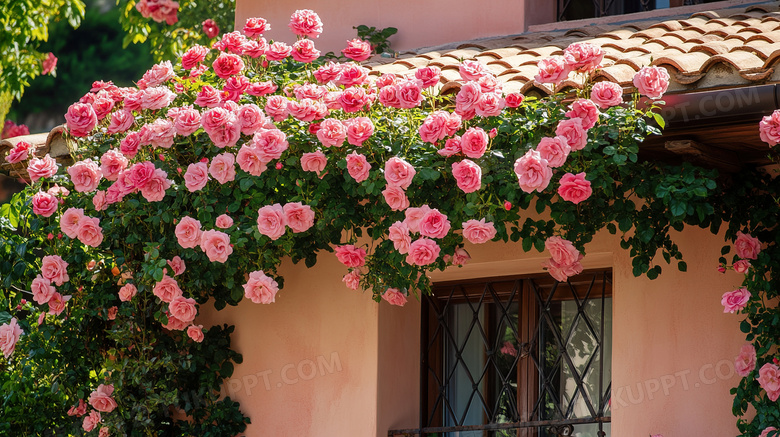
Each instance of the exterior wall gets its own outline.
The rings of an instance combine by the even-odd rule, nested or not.
[[[267,0],[237,0],[236,17],[237,28],[241,27],[247,18],[257,16],[267,19],[273,29],[267,34],[267,38],[292,43],[294,36],[287,27],[290,16],[296,9],[311,9],[319,14],[324,24],[323,34],[315,41],[318,48],[324,52],[331,51],[338,52],[346,46],[346,41],[357,36],[353,27],[361,24],[378,28],[395,27],[400,30],[391,39],[393,49],[397,51],[469,40],[483,37],[518,34],[524,32],[528,25],[554,21],[555,2],[544,0],[494,0],[486,3],[473,0],[429,0],[422,2],[415,0],[398,0],[394,1],[378,0],[349,1],[329,0],[290,0],[282,2]]]
[[[240,402],[244,412],[253,419],[246,435],[320,435],[386,436],[388,429],[417,428],[419,419],[419,304],[412,298],[405,308],[373,303],[369,294],[347,290],[340,280],[346,269],[326,253],[313,269],[285,264],[281,270],[287,282],[273,305],[263,306],[244,301],[237,307],[217,312],[204,311],[204,323],[235,323],[234,347],[244,355],[244,363],[237,366],[234,377],[226,382],[224,392]],[[658,433],[668,436],[734,436],[737,432],[731,410],[730,389],[739,381],[733,370],[733,359],[745,340],[738,327],[741,315],[723,314],[719,296],[742,283],[735,273],[720,274],[715,270],[723,238],[692,227],[675,236],[689,266],[687,273],[678,272],[674,266],[668,266],[656,281],[632,277],[630,258],[618,245],[619,239],[604,232],[588,245],[584,268],[613,267],[614,292],[612,436],[639,436]],[[432,275],[435,281],[542,272],[539,263],[546,257],[535,252],[524,253],[518,244],[493,243],[467,247],[473,259],[466,267]]]

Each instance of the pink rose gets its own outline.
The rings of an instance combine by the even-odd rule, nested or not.
[[[191,193],[199,190],[206,186],[209,178],[208,173],[208,167],[206,163],[200,162],[189,164],[184,176],[185,186]]]
[[[474,158],[479,158],[483,156],[486,150],[488,144],[489,138],[486,132],[482,129],[478,127],[471,127],[461,136],[460,146],[461,150],[467,157]]]
[[[176,132],[174,125],[170,120],[158,119],[152,123],[144,126],[146,129],[149,136],[149,143],[154,147],[169,148],[173,145]]]
[[[404,211],[405,215],[405,219],[404,222],[408,227],[411,232],[419,232],[419,224],[422,218],[425,214],[431,210],[431,209],[428,205],[424,205],[418,208],[414,207],[408,208]]]
[[[258,217],[257,221],[258,231],[272,240],[276,240],[284,234],[287,223],[283,207],[277,203],[278,204],[264,206],[258,210]]]
[[[583,127],[582,121],[578,118],[573,118],[560,121],[555,132],[556,136],[564,138],[571,151],[575,151],[582,150],[587,144],[587,132]]]
[[[226,214],[223,214],[217,217],[215,225],[220,228],[225,229],[229,228],[234,225],[232,224],[234,223],[232,218]]]
[[[418,131],[423,142],[434,143],[447,137],[448,133],[446,128],[449,121],[449,114],[445,111],[435,111],[428,115],[421,125]]]
[[[83,420],[82,427],[87,433],[91,431],[102,421],[101,416],[99,412],[95,411],[90,411],[89,415],[85,416]]]
[[[100,219],[91,217],[84,217],[79,221],[77,235],[78,239],[84,244],[93,247],[97,247],[102,243],[103,239],[102,229],[99,225]]]
[[[243,285],[245,294],[246,297],[256,303],[269,304],[275,302],[275,297],[279,289],[278,283],[274,280],[266,275],[261,271],[254,271],[249,274],[249,278],[247,283]]]
[[[398,97],[398,91],[395,85],[388,85],[380,88],[378,95],[379,102],[383,105],[387,107],[400,108],[400,101]]]
[[[240,73],[245,67],[241,58],[234,54],[229,54],[222,52],[213,63],[212,66],[216,75],[224,80],[229,77]]]
[[[448,157],[452,156],[461,152],[461,136],[456,136],[446,140],[445,144],[443,148],[437,151],[438,154],[443,156]]]
[[[84,209],[68,208],[64,213],[60,219],[60,227],[63,232],[70,238],[76,238],[78,234],[78,228],[79,224],[85,216],[84,215]]]
[[[536,190],[541,192],[548,186],[552,176],[552,172],[546,160],[544,160],[538,152],[534,150],[529,150],[524,156],[516,160],[514,167],[514,171],[518,178],[518,182],[521,189],[526,193],[530,193]]]
[[[97,124],[98,120],[97,114],[91,105],[84,103],[74,103],[69,107],[65,117],[69,131],[73,136],[80,137],[88,136]]]
[[[250,85],[249,79],[241,75],[229,77],[223,87],[221,95],[223,101],[228,101],[237,102],[248,88]]]
[[[173,270],[174,276],[178,276],[182,274],[186,271],[186,265],[184,261],[178,256],[174,256],[172,259],[167,261],[168,266]],[[219,221],[219,218],[216,220]]]
[[[397,95],[400,103],[400,107],[409,109],[416,107],[421,103],[423,98],[422,93],[422,82],[416,79],[412,80],[405,80],[396,85],[397,89]]]
[[[477,82],[468,82],[462,85],[456,96],[456,113],[462,116],[467,112],[475,110],[478,104],[482,94],[481,87]],[[473,116],[467,118],[472,118]]]
[[[55,291],[48,302],[49,308],[48,315],[59,315],[64,311],[66,303],[71,299],[71,295],[63,296],[59,293]]]
[[[651,98],[660,98],[667,91],[669,83],[670,77],[667,71],[664,67],[653,67],[644,67],[637,72],[633,79],[634,86],[638,89],[639,93]]]
[[[415,78],[421,81],[423,88],[428,88],[434,86],[439,82],[441,74],[441,68],[434,66],[425,66],[427,67],[418,68],[415,72]]]
[[[486,222],[484,218],[478,221],[474,219],[469,220],[463,223],[463,236],[470,242],[474,244],[481,244],[489,241],[495,238],[497,232],[494,226],[493,222]]]
[[[444,238],[448,233],[451,228],[451,224],[446,215],[442,214],[438,209],[429,209],[421,218],[418,224],[419,233],[423,236],[433,238]]]
[[[777,365],[770,363],[766,363],[761,367],[757,380],[762,388],[765,390],[770,401],[775,402],[780,396],[780,369]]]
[[[320,123],[320,128],[317,132],[317,137],[325,147],[332,147],[330,146],[340,147],[346,139],[347,135],[346,127],[341,121],[334,119],[326,119]]]
[[[234,31],[223,34],[221,39],[214,44],[214,48],[238,55],[242,54],[244,45],[247,40],[245,36],[238,31]]]
[[[456,179],[458,187],[466,193],[475,192],[481,188],[481,180],[482,172],[481,167],[472,161],[467,159],[465,159],[459,162],[452,163],[452,169],[453,177]]]
[[[176,280],[167,275],[164,275],[162,280],[156,283],[153,289],[153,294],[163,302],[168,303],[172,302],[175,298],[182,295],[182,291],[179,286]]]
[[[125,302],[131,301],[133,297],[137,294],[137,287],[132,284],[126,284],[120,288],[118,294],[120,301]]]
[[[177,318],[170,314],[167,314],[168,323],[163,325],[162,325],[165,329],[173,331],[179,331],[183,330],[187,327],[189,323],[181,320]]]
[[[135,121],[131,111],[124,109],[113,112],[110,123],[107,129],[107,133],[112,134],[124,132],[128,130],[132,126]]]
[[[80,417],[86,414],[86,404],[83,399],[79,399],[79,401],[78,406],[71,406],[67,413],[70,416],[76,416]]]
[[[547,137],[542,138],[536,150],[539,152],[541,159],[546,160],[549,167],[554,168],[562,166],[565,162],[571,150],[565,137],[557,136],[553,138]]]
[[[186,70],[190,70],[198,65],[198,63],[202,62],[210,51],[208,48],[201,45],[194,45],[187,50],[184,54],[181,59],[182,68]]]
[[[388,185],[400,187],[405,190],[409,187],[416,173],[414,167],[403,159],[396,157],[392,157],[385,163],[384,176]]]
[[[157,168],[153,173],[152,176],[147,183],[140,188],[142,196],[149,202],[154,202],[161,201],[165,196],[165,192],[172,185],[172,181],[167,179],[167,173],[161,169]]]
[[[371,46],[368,42],[358,39],[347,40],[347,47],[341,50],[344,56],[355,61],[359,62],[363,61],[367,59],[371,56],[372,52]]]
[[[32,199],[32,209],[35,214],[45,217],[50,217],[56,212],[59,202],[57,197],[46,192],[37,192]]]
[[[382,295],[382,299],[388,302],[389,304],[399,306],[403,306],[406,304],[407,300],[406,296],[397,289],[395,288],[388,288]]]
[[[763,117],[759,125],[759,131],[761,140],[767,143],[771,146],[774,146],[780,142],[780,110],[776,110],[771,115]]]
[[[589,73],[598,68],[604,57],[604,52],[600,47],[589,43],[573,43],[566,48],[564,52],[564,58],[567,65],[573,71]]]
[[[389,230],[388,239],[393,242],[394,248],[401,254],[406,254],[408,253],[411,242],[410,230],[406,224],[397,220],[390,226]]]
[[[347,287],[353,290],[357,290],[360,286],[360,272],[355,270],[348,272],[342,279],[342,283],[343,281]]]
[[[556,263],[562,266],[566,266],[571,265],[579,261],[580,257],[580,253],[571,242],[560,237],[552,236],[545,241],[545,248],[550,252],[552,260]]]
[[[213,87],[209,85],[204,85],[201,90],[197,93],[196,98],[194,104],[201,107],[205,107],[212,108],[219,107],[222,101],[219,91]]]
[[[56,66],[58,58],[51,52],[48,52],[46,59],[42,63],[42,75],[46,75],[52,73]]]
[[[303,205],[299,202],[284,204],[283,211],[286,225],[290,227],[295,233],[300,233],[305,232],[313,226],[315,213],[314,212],[309,205]]]
[[[364,249],[355,247],[354,245],[343,245],[341,246],[337,246],[334,251],[337,258],[341,263],[350,268],[359,267],[365,265],[365,259],[367,255]]]
[[[202,331],[202,325],[192,325],[187,328],[187,335],[194,341],[200,343],[204,340],[204,335]]]
[[[339,97],[338,101],[342,109],[347,113],[354,113],[363,110],[366,105],[370,103],[369,97],[363,88],[355,87],[351,87],[344,90]]]
[[[252,142],[253,146],[257,149],[259,155],[265,162],[269,162],[275,159],[279,159],[284,151],[288,150],[289,146],[285,133],[278,129],[263,129],[254,135]]]
[[[751,344],[742,345],[739,356],[735,360],[735,369],[737,374],[742,377],[746,377],[749,373],[755,369],[756,365],[756,352],[755,347]]]
[[[265,52],[266,58],[270,61],[280,61],[286,58],[290,55],[292,51],[292,47],[282,42],[275,42],[269,45]]]
[[[181,218],[175,229],[175,234],[179,245],[183,248],[194,248],[199,245],[201,237],[201,223],[197,220],[188,216],[186,216]]]
[[[570,111],[565,114],[568,117],[573,118],[579,118],[581,121],[583,129],[587,130],[593,127],[597,122],[600,114],[596,105],[594,102],[588,99],[579,99],[574,101],[570,107]]]
[[[457,266],[464,265],[468,262],[471,258],[467,251],[463,247],[459,247],[455,249],[455,253],[452,257],[452,264]]]
[[[506,101],[499,93],[491,92],[483,92],[477,104],[474,108],[477,116],[486,117],[498,116],[506,106]]]
[[[558,192],[562,199],[577,204],[589,198],[592,193],[591,182],[585,179],[587,173],[581,172],[576,175],[569,173],[566,174],[561,178],[560,185]]]
[[[606,81],[601,81],[593,85],[590,97],[591,100],[601,108],[606,109],[613,106],[621,105],[623,102],[623,88],[617,83]]]
[[[524,95],[520,93],[511,93],[506,95],[505,99],[506,103],[506,107],[513,108],[519,107],[522,103],[524,99]]]
[[[127,158],[119,151],[115,149],[109,149],[101,158],[100,174],[111,182],[117,180],[119,174],[127,168],[128,164]]]
[[[542,267],[547,269],[548,273],[557,281],[562,282],[566,282],[569,277],[582,273],[583,267],[579,261],[566,265],[557,264],[554,260],[550,259],[544,261],[541,265]],[[579,258],[582,258],[581,254]]]
[[[295,34],[301,36],[305,36],[316,39],[322,32],[322,23],[318,15],[314,11],[307,9],[297,10],[292,14],[291,19],[288,25],[289,29]]]
[[[751,266],[751,265],[750,261],[746,260],[743,260],[745,259],[734,262],[733,267],[735,271],[735,272],[745,274]]]
[[[235,169],[235,156],[231,153],[222,153],[213,158],[209,167],[209,174],[222,184],[224,184],[235,179],[236,174]]]
[[[42,305],[50,301],[56,290],[54,286],[52,286],[50,280],[47,279],[40,275],[37,275],[35,279],[31,283],[31,289],[35,302]]]
[[[27,171],[33,183],[35,183],[38,179],[50,177],[56,174],[58,169],[56,161],[47,154],[41,159],[34,157],[28,163]]]
[[[459,66],[459,73],[461,77],[464,81],[474,81],[478,79],[485,74],[488,73],[486,67],[478,61],[464,60]]]
[[[539,71],[535,78],[536,81],[540,83],[550,83],[556,85],[565,80],[568,76],[571,70],[567,64],[564,57],[560,56],[552,56],[547,58],[543,59],[538,62]]]
[[[745,234],[738,230],[736,239],[734,246],[737,256],[744,259],[757,259],[758,254],[761,250],[761,243],[757,238],[753,237],[749,234]]]
[[[315,48],[313,40],[307,39],[300,39],[293,44],[291,53],[294,60],[303,63],[309,63],[314,61],[320,56],[321,52]]]
[[[152,178],[156,169],[153,163],[146,161],[134,164],[130,169],[127,178],[134,189],[139,189],[148,183]]]
[[[216,37],[219,33],[219,26],[215,23],[213,19],[208,19],[202,22],[202,27],[203,31],[209,39]]]
[[[158,110],[167,107],[176,98],[176,94],[172,92],[166,87],[154,87],[152,88],[148,88],[144,90],[141,99],[141,109]]]
[[[169,311],[172,316],[184,322],[192,322],[197,314],[196,301],[191,298],[186,298],[180,295],[173,298],[173,299],[169,304]]]
[[[721,303],[724,307],[724,313],[733,313],[741,310],[745,308],[752,294],[745,288],[740,288],[733,291],[724,293],[722,297]]]
[[[365,181],[369,176],[371,166],[364,155],[353,152],[346,157],[347,169],[350,176],[355,179],[355,181],[359,183]]]
[[[236,160],[240,168],[244,171],[254,176],[260,176],[267,168],[266,164],[269,163],[261,155],[258,149],[250,145],[244,144],[240,149],[236,157]]]
[[[261,36],[267,31],[271,30],[271,27],[264,18],[251,17],[247,19],[243,29],[244,34],[249,38],[253,38]]]
[[[9,163],[13,164],[18,163],[24,160],[28,159],[30,149],[32,148],[32,145],[23,141],[19,141],[9,152],[5,159]]]
[[[114,389],[113,385],[108,385],[100,384],[97,389],[90,394],[89,399],[89,403],[92,407],[101,412],[111,412],[118,406],[112,396]]]
[[[405,192],[403,189],[397,186],[387,186],[385,190],[381,191],[386,202],[391,209],[395,211],[402,211],[409,207],[410,204]]]
[[[189,105],[181,108],[174,118],[174,128],[177,134],[183,136],[189,136],[201,127],[201,115],[198,110]],[[169,116],[171,115],[169,111]]]
[[[163,61],[153,66],[144,74],[142,78],[148,87],[155,87],[163,84],[174,76],[173,66],[170,61]]]
[[[759,436],[760,437],[769,437],[771,431],[777,431],[777,428],[773,427],[766,427]],[[772,434],[775,436],[780,435],[778,434]]]
[[[433,240],[423,237],[411,243],[407,257],[406,262],[411,265],[424,266],[428,265],[436,261],[440,253],[440,246]]]
[[[303,153],[300,160],[302,169],[305,171],[315,172],[319,175],[325,168],[327,163],[327,159],[325,155],[320,151],[309,153]]]
[[[246,104],[241,106],[237,114],[238,122],[241,127],[241,132],[246,135],[252,135],[261,129],[266,124],[267,120],[259,107],[253,104]]]
[[[202,231],[201,237],[200,246],[211,262],[216,262],[225,263],[229,255],[232,254],[233,250],[230,243],[230,236],[224,232],[213,230]]]
[[[345,122],[347,126],[347,139],[349,143],[357,147],[361,147],[365,141],[369,139],[374,134],[374,126],[370,118],[366,117],[356,117]]]
[[[70,280],[66,270],[68,265],[60,256],[54,255],[49,255],[42,258],[41,273],[43,277],[59,286]]]
[[[139,132],[129,132],[120,142],[120,152],[127,157],[132,158],[137,154],[141,145],[141,136]]]

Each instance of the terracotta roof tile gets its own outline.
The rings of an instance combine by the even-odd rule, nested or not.
[[[534,82],[538,61],[548,56],[562,54],[565,47],[574,42],[588,42],[601,46],[605,53],[602,68],[592,74],[591,80],[612,80],[631,90],[633,77],[638,69],[651,64],[666,67],[671,77],[670,92],[682,92],[711,87],[739,86],[757,82],[780,81],[780,30],[780,4],[768,3],[700,12],[689,16],[667,18],[663,21],[644,20],[620,25],[591,25],[560,31],[538,32],[469,41],[399,55],[401,59],[377,58],[364,65],[373,69],[372,75],[387,73],[406,75],[427,64],[442,67],[441,92],[456,92],[462,82],[457,68],[460,59],[474,59],[484,64],[503,84],[504,91],[544,95],[553,91],[549,86]],[[581,88],[584,79],[582,75],[572,75],[558,89]]]

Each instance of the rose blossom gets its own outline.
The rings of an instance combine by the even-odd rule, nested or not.
[[[98,117],[93,108],[90,104],[82,103],[74,103],[69,107],[65,117],[69,131],[73,136],[80,137],[88,136],[98,123]]]
[[[401,254],[407,254],[411,243],[410,231],[408,227],[404,222],[396,221],[389,227],[388,239],[393,242],[394,248]]]
[[[579,261],[575,261],[574,263],[567,265],[563,265],[556,263],[553,259],[549,259],[542,262],[541,266],[547,269],[548,273],[557,281],[562,282],[566,282],[569,277],[582,273],[583,267]],[[583,258],[581,254],[579,258]]]
[[[355,181],[359,183],[365,181],[369,177],[369,173],[371,166],[364,155],[353,152],[346,157],[347,169],[350,176],[355,179]]]
[[[204,340],[204,335],[202,331],[202,325],[192,325],[187,328],[187,335],[194,341],[200,343]]]
[[[213,19],[208,19],[202,22],[202,27],[203,31],[209,39],[216,37],[219,33],[219,26],[215,23]]]
[[[128,130],[133,124],[135,120],[133,115],[131,111],[124,109],[113,112],[110,123],[107,129],[107,133],[112,134],[124,132]]]
[[[547,161],[549,167],[554,168],[562,166],[565,162],[571,150],[565,137],[557,136],[553,138],[547,137],[542,138],[536,149],[539,153],[541,158]]]
[[[241,75],[233,76],[228,78],[222,90],[221,97],[223,101],[228,101],[237,102],[248,88],[250,84],[249,79]]]
[[[388,85],[380,88],[378,95],[379,102],[383,105],[387,107],[400,108],[400,101],[398,97],[398,93],[397,89],[395,85]]]
[[[303,153],[300,160],[302,169],[305,171],[315,172],[319,175],[325,168],[327,163],[327,159],[325,155],[320,151],[309,153]]]
[[[129,132],[120,142],[120,152],[127,157],[132,158],[137,154],[141,145],[141,136],[139,132]]]
[[[320,128],[317,132],[316,135],[320,142],[326,147],[332,147],[330,146],[340,147],[347,137],[346,126],[340,121],[336,119],[325,119],[320,124]]]
[[[306,36],[316,39],[322,32],[322,23],[318,15],[314,11],[307,9],[297,10],[292,14],[291,19],[288,25],[289,29],[295,34],[301,36]]]
[[[209,167],[209,174],[217,180],[220,184],[224,184],[235,179],[236,174],[235,169],[235,156],[231,153],[224,153],[217,155],[213,158]]]
[[[443,148],[438,150],[437,153],[443,156],[448,157],[452,156],[461,152],[461,136],[456,136],[446,140],[445,144]]]
[[[745,288],[741,288],[733,291],[724,293],[722,297],[721,303],[724,307],[724,313],[733,313],[741,310],[745,308],[752,294]]]
[[[97,389],[90,394],[89,399],[89,403],[92,407],[101,412],[111,412],[117,407],[117,403],[111,396],[113,393],[114,389],[113,385],[108,385],[100,384]]]
[[[521,189],[526,193],[530,193],[536,190],[541,192],[548,186],[552,176],[552,172],[546,160],[542,159],[538,151],[533,150],[529,150],[524,156],[516,160],[514,167],[514,171],[518,178],[518,182]]]
[[[78,239],[84,244],[93,247],[97,247],[102,243],[103,239],[102,229],[99,225],[100,219],[92,217],[85,217],[79,221],[77,235]]]
[[[408,227],[411,232],[419,232],[419,225],[420,221],[425,214],[432,209],[428,205],[424,205],[421,207],[411,207],[405,210],[405,218],[404,222]]]
[[[204,85],[201,90],[197,94],[193,104],[203,107],[213,108],[217,107],[222,103],[222,99],[218,90],[213,87],[209,85]]]
[[[236,160],[240,168],[244,171],[254,176],[260,176],[267,168],[266,164],[268,163],[260,154],[257,148],[250,145],[244,144],[240,149],[236,157]]]
[[[780,396],[780,368],[776,365],[771,363],[767,363],[763,365],[759,371],[759,376],[756,378],[762,388],[765,390],[770,401],[775,402]]]
[[[83,399],[79,399],[79,401],[78,406],[71,406],[67,413],[70,416],[76,416],[80,417],[86,414],[86,404]]]
[[[286,58],[290,55],[292,51],[292,47],[282,42],[275,42],[269,45],[265,52],[266,58],[271,61],[280,61]]]
[[[41,159],[34,157],[28,163],[27,171],[33,183],[35,183],[38,179],[50,177],[56,174],[58,169],[56,161],[47,154]]]
[[[470,193],[479,190],[481,187],[481,180],[482,172],[481,167],[472,161],[467,159],[465,159],[459,162],[452,163],[452,173],[457,182],[458,187],[466,193]]]
[[[591,72],[598,68],[604,57],[604,52],[600,47],[590,43],[573,43],[566,48],[564,52],[564,58],[567,65],[571,70],[579,72]]]
[[[131,300],[137,293],[137,287],[132,284],[126,284],[119,289],[118,295],[121,302],[127,302]]]
[[[341,50],[344,56],[355,61],[359,62],[363,61],[367,59],[371,56],[372,51],[370,43],[359,39],[353,39],[347,41],[347,47]]]
[[[262,129],[253,136],[252,144],[257,150],[258,154],[265,162],[269,162],[275,159],[280,159],[282,153],[288,149],[289,145],[285,133],[278,129]]]
[[[241,126],[241,132],[246,135],[252,135],[261,129],[265,125],[267,121],[261,109],[256,104],[245,104],[240,107],[237,116],[239,125]]]
[[[493,223],[494,222],[486,222],[484,218],[478,221],[474,219],[469,220],[463,223],[463,236],[470,242],[474,244],[481,244],[490,241],[495,237],[497,232]]]
[[[414,167],[403,159],[396,157],[392,157],[385,162],[384,175],[388,185],[401,187],[403,189],[407,189],[410,185],[416,173]]]
[[[478,79],[483,75],[487,73],[486,67],[478,61],[464,60],[459,66],[459,73],[461,77],[464,81],[474,81]]]
[[[370,101],[368,96],[363,88],[355,87],[354,86],[344,90],[338,98],[338,102],[343,110],[344,112],[351,113],[361,111]]]
[[[433,240],[423,237],[412,242],[409,248],[408,254],[406,258],[406,262],[411,265],[423,266],[428,265],[436,261],[440,253],[440,246]]]
[[[768,146],[774,146],[780,142],[780,110],[775,110],[771,115],[763,117],[759,125],[760,139],[770,145]]]
[[[153,66],[143,75],[142,79],[148,87],[155,87],[163,84],[174,76],[173,66],[170,61],[163,61]]]
[[[230,236],[224,232],[213,230],[202,231],[201,236],[200,246],[211,262],[216,262],[225,263],[229,255],[232,254],[233,250],[230,244]]]
[[[555,132],[556,136],[564,138],[571,151],[575,151],[582,150],[587,144],[587,132],[583,127],[582,121],[578,118],[573,118],[560,121],[556,128]]]
[[[161,201],[165,196],[165,192],[172,185],[172,181],[167,179],[167,173],[161,169],[157,168],[153,172],[152,176],[147,183],[140,188],[141,194],[149,202],[154,202]]]
[[[88,415],[84,417],[82,424],[82,428],[87,432],[91,431],[102,421],[100,413],[96,411],[91,411]]]
[[[291,53],[294,60],[298,62],[307,63],[313,62],[315,60],[320,56],[321,52],[315,48],[313,40],[307,39],[302,39],[297,41],[293,44]]]
[[[427,67],[418,68],[415,72],[415,78],[421,81],[423,88],[428,88],[434,86],[439,82],[441,74],[441,68],[434,66],[425,66]]]
[[[435,143],[439,140],[446,138],[448,134],[446,127],[449,120],[449,114],[445,111],[435,111],[428,115],[418,129],[419,134],[423,142]]]
[[[455,249],[455,253],[452,257],[452,264],[457,266],[464,265],[468,262],[471,258],[467,251],[463,247],[459,247]]]
[[[40,305],[42,305],[50,301],[56,291],[55,287],[51,285],[51,282],[47,279],[40,275],[37,275],[35,279],[31,283],[30,289],[33,295],[33,299]]]
[[[244,34],[249,38],[253,38],[261,36],[267,31],[271,30],[271,27],[264,18],[254,17],[247,19],[243,29]]]
[[[153,289],[153,294],[163,302],[168,303],[172,302],[174,298],[182,295],[182,291],[179,286],[176,280],[164,273],[162,280],[156,283]]]
[[[513,108],[519,107],[522,103],[524,99],[524,95],[520,93],[511,93],[505,96],[506,107]]]
[[[180,295],[173,298],[173,299],[169,304],[169,311],[172,316],[184,322],[192,322],[197,314],[196,301],[191,298],[186,298]]]
[[[433,238],[444,238],[448,233],[451,228],[451,224],[446,215],[442,214],[438,209],[430,209],[424,213],[418,224],[419,233],[423,236]]]
[[[201,236],[201,223],[197,220],[188,216],[183,216],[176,226],[175,233],[179,245],[183,248],[196,248],[200,242]]]
[[[578,117],[581,121],[583,129],[587,130],[593,127],[597,122],[600,114],[596,105],[594,102],[588,99],[578,99],[571,104],[570,109],[571,110],[564,115],[573,119]]]
[[[54,255],[47,255],[42,258],[41,273],[43,277],[59,286],[70,280],[66,270],[68,265],[60,256]]]
[[[32,198],[32,205],[33,213],[45,217],[49,217],[56,212],[59,202],[55,196],[48,193],[39,191]]]
[[[756,352],[755,347],[751,344],[742,345],[739,356],[735,358],[735,369],[737,374],[742,377],[746,377],[749,373],[755,369],[756,365]]]
[[[165,87],[154,87],[143,90],[140,105],[141,109],[146,109],[155,110],[164,108],[170,105],[177,95]]]
[[[350,268],[359,267],[365,265],[366,251],[361,248],[357,248],[353,245],[347,245],[337,246],[334,251],[337,258],[341,263]]]
[[[374,126],[370,118],[366,117],[358,117],[349,120],[345,123],[347,126],[347,139],[349,143],[357,147],[361,147],[365,141],[369,139],[374,134]]]
[[[276,240],[284,234],[287,223],[283,207],[277,203],[278,204],[268,205],[263,207],[258,210],[258,215],[257,224],[260,234],[267,236],[272,240]]]
[[[111,149],[101,156],[100,174],[110,181],[116,181],[120,173],[126,169],[128,165],[128,160],[121,152],[115,149]]]
[[[593,85],[590,97],[591,100],[601,108],[606,109],[610,107],[619,105],[623,103],[623,89],[619,84],[608,81],[601,81]]]
[[[172,259],[167,261],[168,266],[173,270],[174,276],[180,275],[186,271],[186,265],[184,261],[178,256],[174,256]]]
[[[243,285],[245,296],[253,302],[256,303],[269,304],[275,302],[275,297],[279,289],[277,282],[261,271],[254,271],[249,274],[249,278],[247,283]]]
[[[743,260],[745,259],[734,262],[733,267],[735,271],[735,272],[743,274],[747,272],[751,265],[750,261],[746,260]]]
[[[397,186],[387,186],[382,192],[384,198],[386,202],[391,209],[395,211],[402,211],[409,207],[410,204],[405,192],[403,189]]]
[[[85,216],[83,209],[72,208],[68,208],[61,217],[60,222],[60,229],[70,238],[75,238],[78,234],[78,228],[79,224]]]
[[[212,66],[216,75],[222,79],[226,79],[241,72],[245,67],[241,58],[234,54],[229,54],[222,52],[213,63]]]
[[[102,172],[95,162],[88,160],[84,160],[78,162],[67,168],[67,171],[75,187],[76,191],[81,192],[90,192],[96,189],[102,177]]]
[[[757,259],[758,254],[761,250],[761,244],[759,240],[749,234],[745,234],[738,230],[737,234],[737,238],[734,244],[734,247],[738,257],[745,259]]]
[[[539,71],[535,78],[536,81],[540,83],[549,83],[557,85],[558,84],[567,78],[571,70],[565,61],[565,58],[561,56],[552,56],[547,58],[543,59],[538,62]]]
[[[456,112],[464,118],[473,118],[473,114],[469,117],[465,117],[464,114],[474,110],[478,104],[482,93],[480,85],[475,82],[468,82],[462,85],[456,96]]]
[[[231,53],[236,55],[240,55],[244,52],[242,50],[247,38],[238,31],[232,31],[222,35],[221,39],[214,44],[214,48],[215,48],[221,51]]]
[[[571,265],[579,261],[580,253],[571,242],[560,237],[552,236],[545,241],[545,248],[550,252],[552,260],[556,263],[563,266]]]
[[[506,106],[506,101],[499,93],[491,92],[483,92],[477,104],[474,108],[477,116],[486,117],[498,116]]]
[[[634,86],[638,89],[639,93],[651,98],[660,98],[667,91],[669,83],[670,77],[665,67],[658,67],[652,66],[650,67],[644,67],[637,72],[634,76],[633,81]]]
[[[209,178],[208,173],[208,167],[206,163],[200,162],[189,164],[184,176],[185,186],[191,193],[199,190],[206,186]]]
[[[577,204],[589,198],[592,193],[591,182],[585,179],[586,173],[582,172],[575,175],[571,173],[567,173],[561,178],[560,185],[558,192],[562,199]]]
[[[218,216],[216,220],[215,225],[220,228],[225,229],[229,228],[234,225],[232,224],[234,223],[232,218],[226,214],[221,214],[223,215]]]
[[[770,426],[770,427],[765,428],[762,432],[758,437],[769,437],[769,433],[772,431],[777,431],[777,428],[773,427]],[[780,434],[772,434],[775,436],[780,435]]]
[[[388,302],[389,304],[397,306],[403,306],[406,304],[407,300],[406,296],[397,289],[395,288],[388,288],[382,295],[382,299]]]
[[[188,322],[185,322],[177,318],[170,314],[167,314],[168,324],[161,325],[166,329],[172,331],[179,331],[183,330],[188,326]]]
[[[397,89],[397,95],[400,103],[400,107],[408,109],[416,107],[421,103],[423,98],[422,93],[422,81],[415,79],[413,80],[405,80],[396,85]]]
[[[304,205],[299,202],[294,202],[292,203],[288,203],[283,206],[283,211],[286,225],[290,227],[295,233],[300,233],[305,232],[313,226],[315,213],[314,212],[309,205]]]
[[[471,127],[461,137],[460,146],[461,150],[467,157],[474,158],[479,158],[483,156],[486,150],[489,139],[487,133],[482,129],[478,127]]]
[[[9,163],[14,164],[22,161],[28,159],[30,149],[33,148],[31,144],[23,141],[19,141],[9,152],[4,159]]]
[[[356,290],[361,286],[359,285],[360,279],[360,271],[353,270],[343,276],[342,280],[349,289]]]
[[[206,47],[196,44],[188,49],[182,56],[181,60],[182,68],[186,70],[190,70],[196,66],[205,59],[210,50]]]

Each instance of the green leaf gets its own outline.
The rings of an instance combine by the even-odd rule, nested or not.
[[[679,261],[678,263],[678,267],[679,271],[683,272],[687,272],[687,263],[683,261]]]
[[[663,129],[665,128],[665,121],[661,115],[660,113],[653,112],[652,114],[654,119],[659,126]]]
[[[425,167],[418,170],[418,174],[422,180],[429,180],[434,181],[438,179],[442,174],[438,171],[431,168]]]

